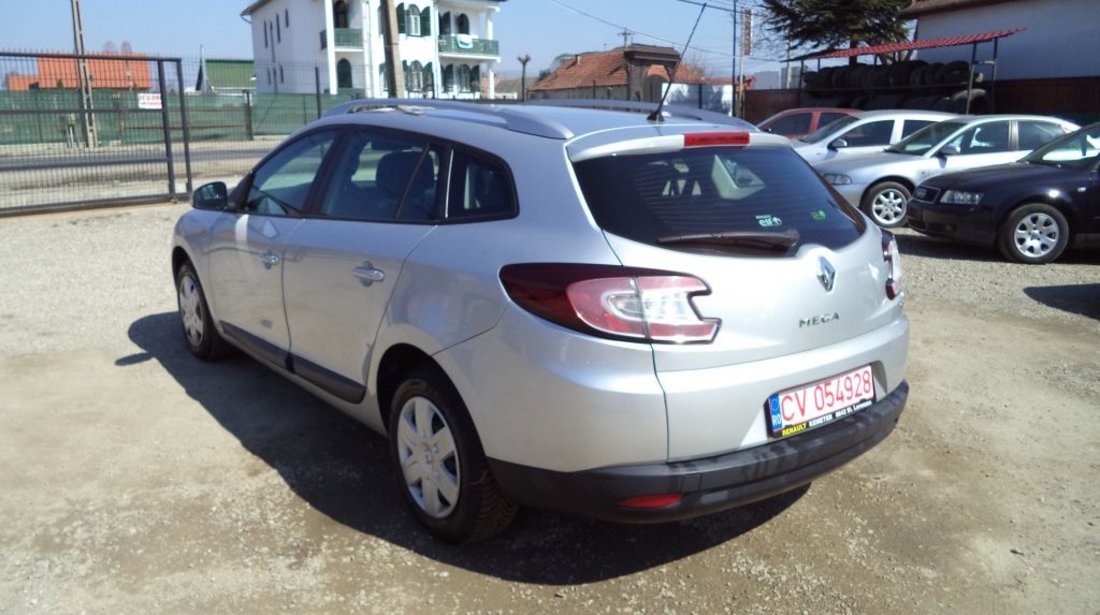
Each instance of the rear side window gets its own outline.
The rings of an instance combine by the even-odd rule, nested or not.
[[[516,213],[516,204],[510,178],[504,167],[497,163],[461,150],[454,150],[450,171],[450,185],[447,218],[452,219],[472,219],[506,217]]]
[[[786,148],[706,147],[671,153],[609,156],[575,163],[575,169],[585,199],[599,226],[610,233],[652,245],[681,248],[676,239],[699,235],[736,235],[761,236],[783,234],[798,238],[787,250],[792,254],[799,245],[811,243],[835,249],[854,241],[866,228],[861,217],[811,170],[794,152]],[[743,251],[751,242],[715,248],[709,251]]]
[[[1018,123],[1018,135],[1019,145],[1018,149],[1023,150],[1029,150],[1038,148],[1055,139],[1065,134],[1063,130],[1060,126],[1049,123],[1023,120]]]
[[[869,146],[874,146],[878,145],[885,146],[890,144],[894,124],[894,120],[880,120],[866,123],[856,127],[844,134],[840,137],[847,141],[848,145],[852,147]]]
[[[902,138],[907,138],[912,134],[936,122],[927,120],[905,120],[902,129]]]

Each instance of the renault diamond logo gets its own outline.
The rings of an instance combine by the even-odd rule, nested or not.
[[[827,292],[831,292],[834,286],[836,275],[836,270],[826,258],[820,256],[819,260],[817,277],[826,291]]]

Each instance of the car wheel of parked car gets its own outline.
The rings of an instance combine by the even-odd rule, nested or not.
[[[1069,225],[1063,214],[1053,207],[1040,203],[1033,203],[1024,205],[1012,211],[1003,224],[999,236],[999,246],[1001,251],[1008,259],[1023,263],[1042,264],[1053,261],[1060,255],[1067,245],[1069,236]]]
[[[391,403],[389,430],[391,455],[402,482],[402,493],[417,519],[436,536],[448,542],[463,543],[484,539],[505,529],[516,515],[517,507],[504,496],[490,472],[471,420],[457,392],[448,380],[436,369],[420,368],[408,374],[398,387]]]
[[[902,184],[887,181],[874,185],[865,195],[862,202],[862,208],[879,227],[892,228],[904,225],[906,218],[907,203],[911,195],[909,190]]]
[[[203,360],[213,360],[224,354],[229,347],[214,327],[202,287],[197,275],[189,263],[185,263],[180,268],[176,277],[178,307],[185,340],[191,353]]]

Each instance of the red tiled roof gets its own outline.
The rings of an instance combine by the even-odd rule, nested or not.
[[[984,33],[923,40],[901,42],[826,51],[807,55],[801,59],[842,58],[865,55],[874,55],[922,49],[954,46],[985,42],[1004,37],[1010,36],[1027,28],[1015,28],[1013,29],[992,31]]]
[[[146,90],[151,89],[152,83],[148,61],[126,60],[114,60],[97,58],[87,60],[88,69],[93,89],[123,89]],[[76,89],[79,83],[77,61],[72,59],[40,57],[37,61],[38,75],[9,75],[8,82],[8,90],[26,90],[34,86],[44,89],[62,88],[67,89]]]
[[[626,86],[628,78],[626,68],[626,61],[623,48],[618,48],[610,51],[579,54],[561,64],[553,73],[531,86],[529,90],[552,90],[591,87]],[[680,83],[697,83],[703,80],[703,76],[689,66],[681,63],[676,70],[676,81]],[[670,80],[668,72],[662,64],[649,64],[646,73],[647,78],[655,76],[667,81]]]
[[[1016,0],[913,0],[911,4],[900,12],[902,17],[911,18],[927,14],[963,10],[980,6],[1014,1]]]

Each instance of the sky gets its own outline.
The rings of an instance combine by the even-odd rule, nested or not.
[[[529,54],[528,75],[533,76],[550,66],[556,55],[609,49],[623,44],[622,29],[630,29],[633,42],[677,47],[681,51],[705,1],[711,6],[704,10],[690,50],[683,56],[693,64],[703,66],[712,77],[732,75],[732,18],[728,11],[737,0],[506,0],[495,18],[495,37],[499,40],[502,60],[497,71],[507,75],[520,75],[518,56]],[[239,15],[251,0],[80,0],[87,52],[99,52],[109,43],[117,47],[128,41],[135,52],[170,57],[198,57],[202,45],[207,57],[252,58],[250,27]],[[4,15],[0,23],[0,51],[73,51],[72,21],[69,0],[0,0]],[[780,51],[756,48],[744,61],[744,73],[779,69],[782,63],[768,59],[781,55]],[[765,34],[758,16],[754,36]],[[760,0],[740,0],[739,6],[758,4]],[[314,5],[316,0],[300,0]]]

